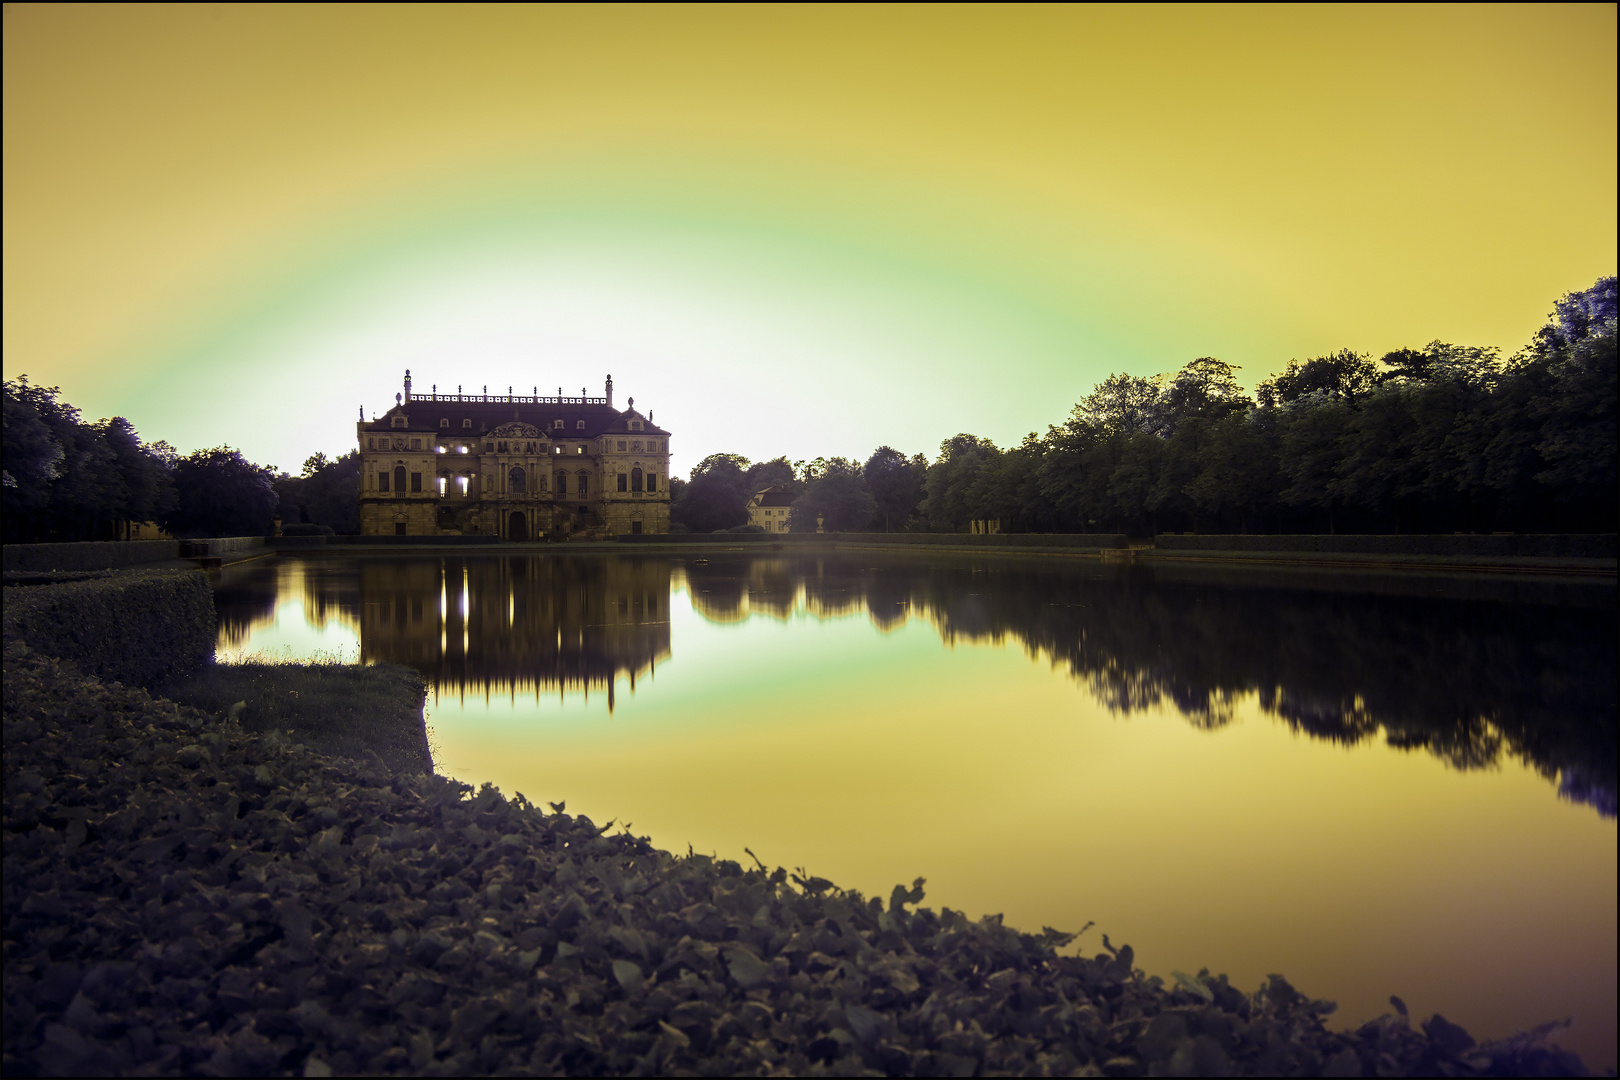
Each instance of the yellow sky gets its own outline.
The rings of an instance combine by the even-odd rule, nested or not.
[[[608,369],[676,430],[686,467],[706,452],[864,453],[883,440],[915,451],[965,428],[1005,442],[1055,419],[1110,370],[1161,371],[1209,353],[1242,365],[1249,382],[1298,357],[1347,345],[1375,353],[1436,338],[1517,348],[1560,294],[1616,270],[1615,7],[1492,7],[267,7],[8,5],[5,9],[4,374],[58,384],[92,416],[120,412],[185,448],[227,441],[288,467],[316,449],[345,449],[356,404],[390,405],[404,366],[422,383],[597,385]],[[273,437],[242,423],[245,400],[304,418]],[[796,405],[744,423],[711,420],[717,399],[731,417],[763,399]]]

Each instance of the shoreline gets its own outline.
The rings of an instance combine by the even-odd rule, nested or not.
[[[94,679],[12,642],[5,653],[5,934],[6,1072],[486,1073],[503,1070],[596,1074],[669,1072],[947,1074],[1188,1072],[1382,1074],[1581,1073],[1582,1062],[1537,1031],[1482,1045],[1439,1015],[1419,1026],[1394,1013],[1345,1033],[1326,1030],[1327,1003],[1311,1001],[1278,977],[1250,996],[1205,971],[1168,986],[1137,971],[1127,945],[1072,957],[1057,954],[1070,934],[1031,934],[922,907],[922,882],[872,901],[809,875],[658,851],[647,841],[486,787],[476,795],[454,780],[321,755],[274,732],[253,735],[228,719]]]
[[[1208,563],[1240,566],[1458,574],[1524,575],[1590,579],[1595,583],[1617,580],[1616,560],[1545,557],[1481,558],[1372,554],[1320,554],[1312,552],[1172,551],[1151,548],[989,547],[970,543],[914,545],[850,540],[743,541],[696,539],[681,542],[624,544],[614,541],[479,544],[475,545],[407,544],[376,545],[331,543],[324,546],[279,549],[276,555],[327,554],[382,556],[401,554],[514,555],[566,555],[587,554],[652,555],[711,554],[776,556],[792,554],[809,555],[831,551],[855,551],[918,555],[930,553],[1006,557],[1055,557],[1096,561],[1111,564]]]

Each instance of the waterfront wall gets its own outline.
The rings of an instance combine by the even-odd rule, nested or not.
[[[1616,558],[1616,534],[1414,535],[1161,535],[1154,540],[1157,550],[1196,552],[1256,552],[1477,557]]]
[[[88,571],[121,568],[179,559],[180,541],[170,539],[127,541],[29,544],[4,544],[2,569],[6,572]]]

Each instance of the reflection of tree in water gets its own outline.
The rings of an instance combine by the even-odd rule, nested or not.
[[[231,651],[241,650],[254,631],[270,625],[276,620],[278,606],[296,594],[302,599],[305,621],[316,628],[324,628],[331,621],[354,627],[359,621],[360,602],[355,576],[336,563],[317,560],[259,559],[220,569],[214,596],[218,621],[218,648]]]
[[[1282,577],[1233,570],[1120,568],[1014,560],[932,559],[925,563],[878,555],[839,560],[775,559],[773,593],[789,595],[783,575],[797,579],[809,609],[841,614],[863,602],[875,623],[886,630],[907,612],[926,613],[947,641],[1018,639],[1029,652],[1062,664],[1110,709],[1124,714],[1171,704],[1197,726],[1214,729],[1230,722],[1238,699],[1255,692],[1263,709],[1310,737],[1352,746],[1381,733],[1392,747],[1427,750],[1458,769],[1482,768],[1512,753],[1559,783],[1561,794],[1613,816],[1616,798],[1616,634],[1614,593],[1590,586],[1433,578],[1323,577],[1302,586]],[[733,619],[752,598],[750,560],[738,558],[686,569],[695,605],[707,615],[710,598],[722,595]]]

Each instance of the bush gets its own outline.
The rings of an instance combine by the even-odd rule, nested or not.
[[[210,660],[215,650],[216,618],[210,583],[200,570],[151,570],[122,573],[81,581],[4,588],[4,637],[7,642],[20,640],[36,652],[74,662],[85,673],[133,685],[150,686],[196,668]]]
[[[767,531],[761,526],[750,524],[747,524],[716,531],[720,533],[734,535],[745,535],[762,534]]]

